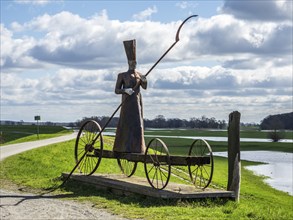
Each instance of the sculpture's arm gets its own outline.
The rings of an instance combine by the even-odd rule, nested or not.
[[[124,89],[122,88],[123,84],[122,74],[118,74],[118,75],[115,88],[115,93],[118,94],[124,94]]]
[[[118,94],[125,94],[132,95],[134,92],[135,91],[131,88],[123,88],[123,79],[122,74],[118,74],[118,75],[115,88],[115,93]]]

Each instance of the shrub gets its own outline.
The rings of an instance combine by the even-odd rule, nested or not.
[[[272,140],[273,142],[277,142],[284,138],[284,133],[277,130],[275,130],[268,133],[268,138]]]

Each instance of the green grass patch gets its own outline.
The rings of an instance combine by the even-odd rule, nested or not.
[[[192,143],[194,138],[179,138],[175,136],[184,137],[193,137],[197,136],[212,137],[227,137],[227,131],[219,130],[213,130],[191,129],[160,129],[158,130],[146,130],[144,135],[165,136],[167,137],[162,138],[168,147],[171,154],[178,155],[184,155],[188,154],[189,149]],[[274,151],[289,152],[293,153],[293,143],[271,142],[241,142],[241,151],[250,151],[263,150]],[[267,139],[268,133],[256,130],[244,130],[240,132],[240,138],[254,138]],[[227,142],[215,141],[208,141],[214,152],[223,151],[227,151]],[[284,138],[289,139],[293,139],[293,131],[286,131],[284,134]],[[146,137],[146,144],[153,138],[151,137]],[[174,136],[177,138],[169,138],[166,136]]]
[[[82,201],[90,201],[98,208],[105,208],[109,211],[130,218],[153,219],[279,219],[293,219],[293,197],[272,188],[263,182],[263,177],[256,176],[250,171],[243,167],[256,163],[242,161],[242,169],[241,192],[240,203],[219,199],[217,200],[205,199],[193,201],[178,201],[159,199],[155,199],[139,196],[119,196],[107,191],[98,190],[93,187],[73,181],[69,181],[63,188],[56,191],[55,193],[62,194],[71,199]],[[74,157],[74,140],[61,143],[55,144],[25,152],[8,158],[1,162],[0,180],[4,184],[8,180],[20,185],[35,189],[43,189],[53,187],[61,183],[59,178],[62,172],[70,172],[75,164]],[[213,184],[225,188],[227,183],[227,158],[215,157],[215,167],[213,180]],[[102,159],[101,163],[97,171],[99,173],[120,173],[116,159]],[[135,175],[141,176],[145,176],[142,163],[140,163]],[[113,138],[106,137],[106,148],[111,149],[111,145]],[[180,147],[177,154],[182,154],[185,152],[179,152]]]
[[[10,144],[20,143],[24,142],[33,141],[44,139],[61,136],[62,135],[68,134],[72,132],[72,130],[69,130],[61,126],[39,126],[39,135],[37,135],[37,131],[38,131],[37,125],[1,125],[0,133],[0,146]]]
[[[227,137],[227,131],[225,130],[218,130],[198,129],[160,129],[156,130],[146,129],[145,132],[146,135],[153,135],[151,134],[166,136],[196,136],[215,137]],[[267,139],[268,137],[268,131],[251,130],[241,130],[240,133],[240,137],[243,138],[256,138]],[[293,131],[285,131],[283,132],[284,136],[284,139],[293,139]]]
[[[240,142],[240,147],[242,151],[257,151],[261,150],[268,151],[272,151],[289,152],[293,153],[293,145],[292,143],[270,142]],[[170,154],[175,155],[187,155],[190,147],[194,140],[193,139],[177,138],[167,138],[165,137],[161,139],[165,142],[168,147]],[[211,147],[213,152],[227,151],[228,142],[209,141],[208,142]],[[148,138],[145,138],[147,144],[152,138],[151,137],[146,137]]]

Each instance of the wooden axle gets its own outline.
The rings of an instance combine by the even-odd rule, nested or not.
[[[129,153],[115,152],[107,150],[103,150],[102,152],[102,156],[103,158],[114,159],[125,159],[132,162],[154,163],[158,163],[157,162],[169,164],[175,166],[182,166],[199,165],[210,164],[210,157],[208,156],[200,156],[196,157],[192,156],[171,156],[163,155],[147,154],[147,155],[139,153]],[[99,157],[101,152],[99,149],[95,149],[95,155],[86,155],[89,156]]]

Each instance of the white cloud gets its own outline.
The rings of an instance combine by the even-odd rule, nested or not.
[[[176,6],[182,9],[186,9],[188,6],[188,2],[186,1],[182,1],[184,2],[180,2],[176,3]]]
[[[107,82],[106,76],[113,74],[106,71],[90,71],[70,69],[60,69],[54,74],[49,75],[36,79],[24,79],[16,74],[4,74],[1,76],[2,80],[2,87],[3,89],[1,102],[5,105],[47,105],[59,103],[67,104],[90,103],[94,101],[98,101],[102,103],[107,103],[114,92],[113,82]]]
[[[239,20],[229,15],[219,15],[206,19],[201,18],[186,25],[185,35],[187,39],[183,39],[182,45],[180,48],[180,55],[186,59],[196,59],[199,57],[206,55],[213,58],[213,56],[221,62],[225,62],[228,60],[254,60],[256,57],[260,62],[276,62],[275,65],[278,65],[276,61],[281,59],[289,65],[291,65],[292,55],[292,24],[282,24],[267,22],[262,22],[258,23]]]
[[[149,60],[154,56],[159,56],[159,53],[167,47],[166,42],[158,41],[162,35],[166,35],[172,32],[174,24],[161,24],[157,22],[152,22],[148,21],[142,22],[121,22],[114,20],[109,20],[104,12],[89,19],[84,19],[77,15],[65,11],[51,16],[47,14],[37,17],[31,21],[22,25],[18,24],[13,24],[17,29],[43,33],[43,37],[39,39],[29,38],[33,44],[26,51],[22,51],[26,48],[18,48],[19,59],[25,55],[33,59],[46,63],[69,66],[73,66],[79,68],[103,68],[112,66],[125,61],[123,47],[122,40],[137,38],[138,47],[146,50],[138,49],[139,56],[140,60]],[[15,45],[17,40],[26,41],[29,39],[14,39],[11,32],[11,36],[7,39],[7,43]],[[8,60],[15,55],[15,50],[14,53],[7,53],[4,57]],[[7,63],[3,63],[3,69],[12,67]],[[152,47],[145,47],[151,42],[156,42]],[[149,32],[148,28],[154,30],[153,34]],[[111,62],[108,61],[110,56]],[[18,62],[15,62],[16,67]]]
[[[244,112],[248,121],[255,121],[255,117],[261,118],[265,113],[270,111],[267,106],[277,112],[277,107],[281,108],[285,112],[290,111],[291,105],[290,101],[292,92],[292,78],[287,69],[282,68],[270,73],[265,70],[262,72],[257,72],[250,70],[242,70],[228,71],[224,68],[217,66],[211,68],[205,67],[182,66],[173,68],[159,68],[148,77],[149,82],[149,86],[148,90],[142,92],[145,105],[145,114],[147,118],[152,118],[159,113],[152,110],[159,108],[161,113],[167,117],[171,118],[177,116],[188,118],[194,116],[199,116],[204,114],[210,117],[215,116],[220,119],[225,119],[225,114],[228,115],[230,110],[238,109]],[[51,74],[37,79],[22,79],[15,74],[4,74],[2,79],[3,83],[2,102],[5,106],[18,106],[22,105],[29,106],[49,106],[56,105],[61,108],[67,106],[70,113],[75,112],[75,114],[84,116],[99,115],[110,115],[119,104],[120,97],[114,94],[115,81],[118,73],[124,69],[94,70],[82,70],[65,68],[58,70],[55,74]],[[248,116],[252,107],[257,114]],[[83,113],[84,106],[89,106],[86,112]],[[223,112],[218,112],[214,109],[223,109]],[[164,111],[165,108],[172,110],[168,111]],[[46,115],[51,115],[47,111]]]
[[[25,4],[40,5],[45,5],[51,2],[49,1],[51,0],[15,0],[13,1],[19,4]]]
[[[292,8],[293,2],[290,0],[267,0],[265,1],[225,1],[224,6],[219,10],[223,13],[228,13],[233,15],[238,18],[243,19],[249,20],[264,21],[283,21],[285,20],[292,21]]]
[[[157,13],[158,11],[156,6],[155,6],[148,8],[145,10],[133,15],[133,18],[137,20],[146,20],[151,18],[152,14]]]
[[[163,23],[150,21],[123,21],[109,19],[106,9],[102,11],[89,18],[84,18],[76,14],[65,11],[52,15],[44,14],[25,23],[11,23],[11,29],[1,24],[1,74],[2,92],[1,103],[5,111],[5,117],[19,114],[19,121],[22,116],[17,112],[27,106],[50,116],[50,120],[55,121],[56,115],[66,112],[67,120],[75,120],[84,116],[101,115],[111,115],[121,98],[114,94],[115,79],[118,73],[127,69],[126,58],[123,47],[122,40],[137,38],[137,55],[139,72],[145,73],[152,65],[173,43],[177,29],[182,22]],[[203,114],[225,120],[230,112],[237,109],[244,115],[245,120],[259,122],[265,115],[292,111],[292,23],[285,18],[276,18],[277,22],[266,20],[262,17],[248,22],[244,19],[228,14],[221,14],[210,18],[192,19],[185,24],[180,33],[180,40],[149,76],[149,89],[143,92],[146,117],[151,118],[159,113],[152,110],[159,107],[162,114],[168,117],[197,117]],[[228,13],[228,6],[235,11],[235,5],[226,5],[223,12]],[[153,8],[143,16],[151,16],[157,9]],[[56,104],[62,113],[52,107]],[[283,10],[283,5],[274,7],[278,9]],[[211,64],[204,67],[203,61]],[[45,111],[47,106],[51,112]]]
[[[189,9],[196,8],[198,5],[199,4],[192,1],[180,1],[182,2],[177,2],[175,5],[175,6],[180,8],[181,9]]]
[[[137,38],[138,60],[141,64],[152,62],[154,57],[159,57],[163,51],[171,45],[180,22],[165,24],[150,21],[138,22],[120,22],[116,20],[109,20],[105,11],[91,18],[86,19],[66,11],[51,16],[46,14],[24,24],[14,24],[14,28],[20,30],[41,31],[44,35],[39,39],[25,37],[14,39],[12,31],[3,27],[10,35],[6,35],[5,44],[12,48],[21,42],[20,46],[12,53],[9,49],[4,56],[3,60],[16,60],[16,57],[25,57],[33,62],[35,60],[59,65],[72,66],[76,67],[77,61],[79,68],[105,68],[124,62],[122,40]],[[207,19],[201,18],[197,20],[191,20],[185,24],[180,34],[180,47],[175,47],[171,55],[165,58],[173,60],[193,60],[205,56],[217,58],[222,57],[219,61],[236,68],[243,68],[235,66],[238,59],[243,67],[243,61],[258,57],[259,63],[269,61],[278,64],[281,58],[283,63],[291,63],[292,39],[292,24],[260,23],[249,23],[236,19],[229,15],[219,15]],[[10,67],[9,63],[2,63],[3,68]],[[112,62],[107,62],[110,56]]]
[[[36,63],[34,58],[28,55],[27,52],[33,48],[36,42],[32,37],[25,36],[22,38],[13,38],[13,33],[2,25],[1,23],[1,67],[5,69],[6,68],[35,68],[40,66],[40,65]]]

